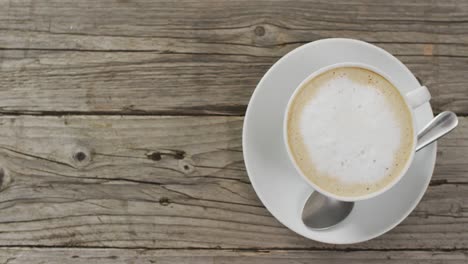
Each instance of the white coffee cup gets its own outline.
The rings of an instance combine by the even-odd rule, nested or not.
[[[427,87],[423,86],[417,87],[408,93],[402,93],[403,89],[395,84],[395,82],[386,74],[380,70],[372,66],[360,63],[346,62],[331,65],[320,69],[314,72],[298,85],[298,86],[290,98],[286,110],[283,126],[284,132],[283,134],[287,152],[289,157],[297,171],[302,177],[308,183],[317,191],[324,195],[343,201],[356,201],[368,199],[380,195],[388,190],[401,180],[408,170],[414,158],[416,150],[417,140],[416,121],[414,117],[414,110],[425,103],[429,101],[431,97]],[[312,79],[325,72],[340,67],[357,67],[367,69],[380,75],[389,81],[399,92],[402,96],[410,112],[413,125],[413,147],[405,167],[398,176],[394,177],[394,180],[381,189],[372,193],[360,196],[339,196],[324,189],[314,183],[304,175],[293,157],[291,149],[289,145],[287,124],[290,111],[291,105],[301,88]]]

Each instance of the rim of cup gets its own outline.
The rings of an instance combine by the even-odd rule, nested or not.
[[[413,162],[417,141],[416,124],[412,107],[408,102],[406,96],[389,76],[375,67],[363,63],[349,62],[342,62],[323,67],[313,72],[300,83],[295,89],[289,100],[287,105],[283,122],[283,138],[288,156],[296,170],[307,183],[315,190],[326,196],[342,201],[352,202],[366,200],[375,197],[384,193],[390,189],[400,181],[407,172],[410,166]],[[388,184],[384,187],[374,192],[368,194],[356,196],[340,196],[325,190],[313,182],[306,176],[304,174],[298,165],[292,154],[288,139],[288,131],[287,127],[289,114],[292,103],[300,90],[302,90],[303,86],[311,80],[323,73],[330,70],[343,67],[354,67],[366,69],[380,75],[396,88],[400,95],[401,95],[410,114],[413,126],[413,147],[412,145],[410,156],[407,160],[405,166],[399,175],[396,177]]]

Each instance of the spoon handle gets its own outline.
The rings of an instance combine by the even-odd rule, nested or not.
[[[457,117],[455,113],[448,111],[446,111],[441,113],[434,118],[418,133],[416,151],[418,151],[431,143],[445,135],[452,130],[458,125],[458,121]]]

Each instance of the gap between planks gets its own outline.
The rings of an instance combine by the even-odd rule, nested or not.
[[[243,110],[244,113],[232,113],[228,111],[219,113],[206,110],[209,113],[205,113],[204,114],[205,110],[195,111],[192,113],[185,111],[187,110],[175,111],[174,110],[168,111],[145,111],[141,110],[123,111],[33,111],[23,110],[8,111],[0,110],[0,116],[35,116],[39,117],[56,116],[87,116],[91,117],[93,116],[97,117],[102,116],[129,116],[136,117],[140,116],[145,117],[155,117],[174,116],[185,117],[183,116],[192,117],[217,117],[221,116],[234,117],[245,117],[245,110],[247,106],[239,106],[238,108]],[[468,117],[468,113],[462,112],[456,113],[458,117]],[[442,111],[434,111],[434,116],[438,115]]]
[[[241,248],[210,247],[125,247],[111,246],[113,247],[105,246],[65,246],[57,245],[59,246],[41,245],[1,245],[0,249],[90,249],[88,250],[97,249],[131,250],[148,250],[163,251],[167,250],[190,251],[210,251],[215,250],[219,251],[240,252],[249,252],[256,253],[282,251],[310,251],[333,252],[361,252],[365,251],[372,252],[403,252],[407,251],[418,252],[438,251],[439,252],[463,252],[468,251],[468,248],[457,247],[455,248],[387,248],[383,249],[369,248],[342,248],[331,249],[316,247],[310,247],[300,248],[288,247],[284,248],[278,247]]]

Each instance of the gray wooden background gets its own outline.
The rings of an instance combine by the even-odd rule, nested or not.
[[[321,1],[246,1],[78,0],[0,0],[0,263],[361,263],[468,263],[468,120],[464,115],[468,114],[468,1],[377,1],[365,0]],[[433,111],[453,110],[461,116],[459,128],[440,142],[436,170],[429,188],[416,210],[401,224],[389,233],[365,243],[343,246],[329,245],[307,240],[291,232],[274,219],[260,203],[250,184],[244,168],[241,145],[242,122],[248,100],[260,78],[272,64],[289,51],[308,42],[327,37],[349,37],[368,41],[391,52],[404,62],[431,91]]]

